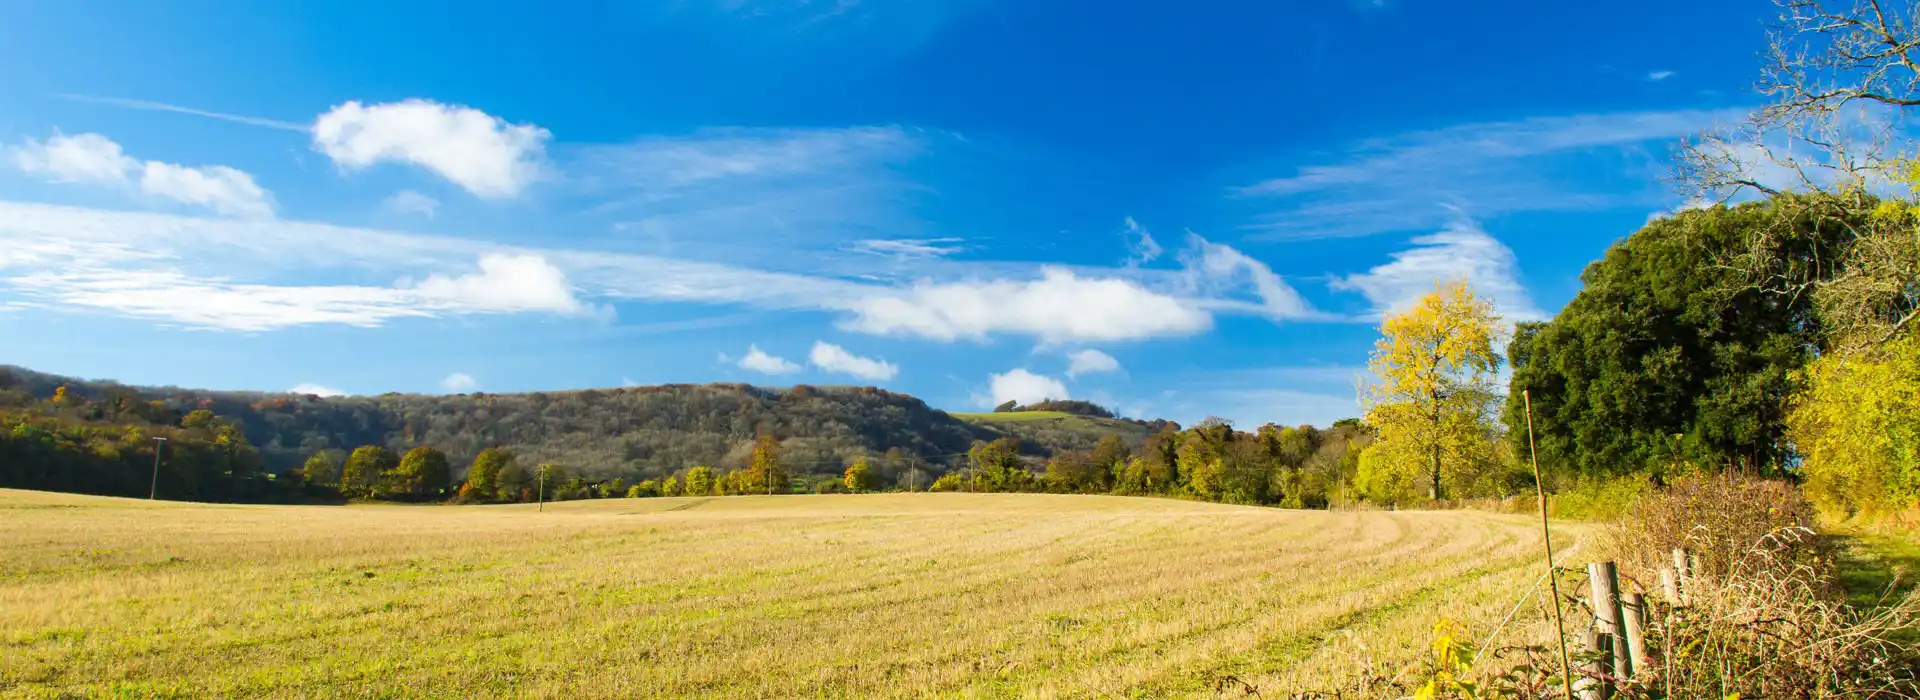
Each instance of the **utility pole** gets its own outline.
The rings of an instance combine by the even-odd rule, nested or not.
[[[149,500],[155,500],[157,495],[157,479],[162,447],[168,438],[162,437],[154,437],[155,443],[155,452],[152,481],[150,485],[150,491]]]
[[[544,512],[544,488],[548,467],[546,463],[539,464],[539,490],[537,511]]]

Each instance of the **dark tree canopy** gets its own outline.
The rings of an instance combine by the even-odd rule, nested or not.
[[[1751,271],[1732,264],[1754,231],[1769,227],[1793,228],[1801,245],[1779,251],[1775,274],[1791,274],[1828,256],[1843,237],[1837,221],[1816,225],[1798,209],[1768,202],[1690,211],[1652,222],[1611,249],[1583,272],[1584,289],[1549,323],[1520,324],[1508,349],[1513,372],[1504,420],[1514,435],[1525,435],[1522,391],[1530,392],[1542,468],[1591,475],[1625,472],[1676,458],[1723,466],[1730,463],[1778,467],[1790,456],[1782,436],[1785,400],[1796,386],[1791,375],[1811,359],[1819,327],[1810,298],[1768,292]]]

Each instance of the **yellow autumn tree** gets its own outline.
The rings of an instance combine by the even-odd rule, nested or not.
[[[1433,501],[1447,498],[1447,484],[1472,483],[1493,460],[1494,412],[1499,400],[1494,377],[1501,358],[1494,349],[1500,333],[1500,322],[1489,300],[1476,296],[1464,280],[1441,284],[1407,310],[1387,316],[1369,363],[1373,378],[1360,389],[1367,422],[1377,430],[1378,438],[1361,456],[1355,486],[1370,499],[1391,501],[1410,496],[1423,485]]]
[[[1830,353],[1813,362],[1805,372],[1806,386],[1793,402],[1787,418],[1788,434],[1803,458],[1802,467],[1807,492],[1819,506],[1836,516],[1898,512],[1920,503],[1920,333],[1911,333],[1883,346],[1847,354]]]

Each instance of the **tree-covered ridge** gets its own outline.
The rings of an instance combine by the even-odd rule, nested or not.
[[[0,392],[9,392],[14,405],[48,396],[62,386],[79,398],[159,401],[174,410],[206,409],[240,425],[272,472],[298,467],[316,452],[380,444],[398,453],[423,444],[436,446],[461,468],[487,447],[507,447],[528,461],[564,464],[590,477],[654,478],[692,465],[743,466],[750,458],[752,441],[762,433],[782,436],[789,461],[838,473],[858,455],[883,453],[893,447],[935,462],[964,453],[976,439],[993,439],[1001,433],[970,425],[909,396],[866,387],[793,387],[782,391],[739,384],[681,385],[512,394],[325,396],[129,387],[109,382],[88,382],[15,368],[0,368]]]
[[[1110,410],[1090,401],[1062,399],[1046,399],[1032,404],[1022,405],[1014,401],[1007,401],[994,408],[995,413],[1020,412],[1055,412],[1102,418],[1116,418],[1116,414]]]

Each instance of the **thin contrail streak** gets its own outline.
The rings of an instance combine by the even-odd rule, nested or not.
[[[222,113],[163,103],[143,100],[73,94],[59,94],[60,98],[73,101],[118,107],[128,109],[169,112],[203,117],[260,127],[292,131],[305,132],[309,130],[308,125],[272,119]]]

